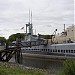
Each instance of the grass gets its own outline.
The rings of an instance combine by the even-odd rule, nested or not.
[[[56,75],[64,75],[64,73],[62,72],[57,72]]]
[[[0,75],[47,75],[44,71],[40,70],[35,70],[27,69],[23,69],[17,66],[5,65],[3,63],[1,64],[0,62]]]

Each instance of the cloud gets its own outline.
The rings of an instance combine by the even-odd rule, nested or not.
[[[66,24],[66,28],[67,27],[72,24],[74,24],[74,0],[6,0],[8,1],[4,0],[0,0],[0,30],[4,28],[5,29],[8,30],[9,28],[9,33],[7,30],[6,33],[4,29],[3,31],[4,36],[3,34],[3,36],[7,37],[13,33],[19,32],[23,32],[24,31],[20,31],[19,28],[23,27],[28,22],[29,18],[29,7],[32,10],[33,14],[33,25],[35,29],[36,27],[37,33],[50,34],[53,32],[53,29],[58,28],[59,33],[60,32],[64,29],[63,28],[61,29],[59,28],[63,27],[64,22]],[[42,29],[41,31],[41,27],[42,28],[44,27],[47,29]],[[8,35],[6,35],[7,33]]]

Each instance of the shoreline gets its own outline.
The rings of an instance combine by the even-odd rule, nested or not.
[[[28,67],[22,64],[15,63],[11,62],[1,62],[0,60],[0,67],[2,65],[6,67],[6,68],[10,67],[9,68],[15,67],[13,68],[17,67],[23,70],[33,71],[37,71],[40,72],[38,71],[43,72],[47,73],[47,75],[53,75],[55,74],[50,74],[50,72],[48,70],[44,69],[36,68],[32,67]]]

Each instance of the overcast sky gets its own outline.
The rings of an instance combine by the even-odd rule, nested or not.
[[[34,34],[35,33],[35,29],[36,29],[36,33],[45,34],[52,34],[53,32],[56,28],[58,29],[57,33],[60,32],[62,32],[64,27],[63,28],[63,24],[66,24],[66,28],[67,27],[73,24],[74,24],[74,0],[0,0],[0,36],[3,36],[7,38],[9,37],[9,35],[21,32],[23,32],[26,30],[21,30],[22,27],[25,27],[25,24],[28,23],[29,19],[29,7],[32,11],[33,23]]]

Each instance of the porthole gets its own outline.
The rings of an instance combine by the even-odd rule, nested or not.
[[[66,50],[66,53],[68,53],[68,50]]]
[[[70,54],[70,49],[69,52]]]
[[[49,52],[49,49],[48,50]]]
[[[63,50],[60,51],[63,52]]]
[[[73,53],[73,50],[71,50],[71,53]]]
[[[46,51],[47,53],[47,48]]]
[[[44,50],[45,52],[45,49]]]
[[[57,51],[60,52],[60,50]]]
[[[75,54],[75,49],[74,52]]]
[[[53,51],[54,53],[54,48]]]
[[[65,49],[64,52],[65,54]]]

